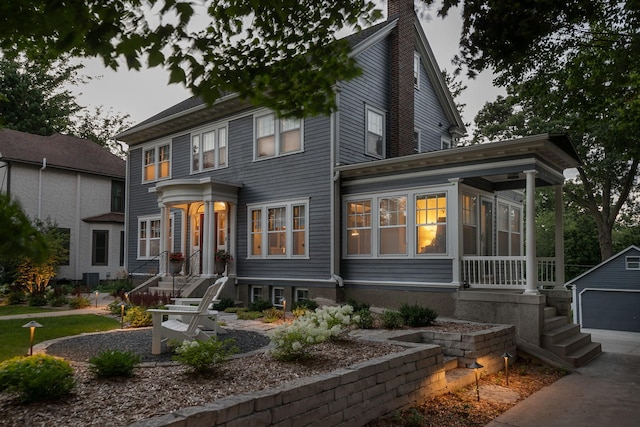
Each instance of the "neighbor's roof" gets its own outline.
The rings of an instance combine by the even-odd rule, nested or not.
[[[45,157],[47,167],[56,168],[120,178],[124,178],[126,173],[126,162],[99,145],[92,141],[71,136],[59,134],[48,136],[43,136],[7,129],[0,129],[0,161],[6,161],[37,165],[42,165]]]

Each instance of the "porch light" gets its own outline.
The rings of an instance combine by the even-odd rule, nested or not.
[[[500,356],[504,358],[505,368],[506,385],[508,386],[509,384],[508,362],[509,359],[513,357],[512,355],[507,352],[505,352]]]
[[[475,374],[475,378],[477,395],[477,401],[480,401],[479,389],[478,374],[478,369],[480,369],[484,367],[483,365],[479,364],[476,359],[474,363],[469,366],[469,368],[474,369]]]
[[[30,350],[29,355],[33,355],[33,346],[34,342],[35,328],[39,327],[43,327],[44,326],[35,321],[31,321],[26,324],[22,326],[22,327],[31,329],[30,330]]]

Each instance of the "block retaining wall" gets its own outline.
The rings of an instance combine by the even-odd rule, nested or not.
[[[444,365],[444,355],[448,352],[462,352],[463,363],[477,355],[480,363],[484,365],[483,372],[490,373],[498,371],[503,365],[501,354],[509,349],[515,353],[515,328],[506,326],[469,334],[447,334],[443,336],[425,330],[386,338],[405,342],[410,348],[404,351],[365,361],[352,366],[316,376],[298,379],[274,388],[227,397],[203,406],[182,409],[166,415],[133,423],[134,427],[192,427],[219,426],[223,427],[260,426],[291,427],[296,426],[361,426],[396,410],[408,407],[429,397],[448,391]],[[426,340],[432,340],[435,344],[426,344]]]

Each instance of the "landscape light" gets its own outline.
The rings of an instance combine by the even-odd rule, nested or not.
[[[35,328],[39,327],[43,327],[44,326],[35,321],[31,321],[21,327],[28,328],[30,328],[30,355],[33,355],[33,347],[35,331]]]

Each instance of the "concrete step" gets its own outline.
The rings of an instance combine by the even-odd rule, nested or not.
[[[546,319],[550,318],[558,316],[557,315],[557,311],[556,307],[548,307],[548,306],[544,308],[544,318]]]
[[[544,348],[548,347],[572,336],[580,333],[580,326],[576,324],[568,324],[555,329],[545,332],[541,333],[541,346]]]
[[[574,353],[584,347],[591,343],[591,338],[590,334],[582,333],[578,333],[562,340],[546,348],[559,356],[564,357]]]
[[[574,366],[577,367],[582,366],[597,357],[602,353],[601,345],[600,343],[590,342],[589,344],[579,349],[564,357],[567,360]]]
[[[557,329],[568,324],[568,320],[566,316],[552,316],[554,317],[546,318],[544,320],[543,333]]]

